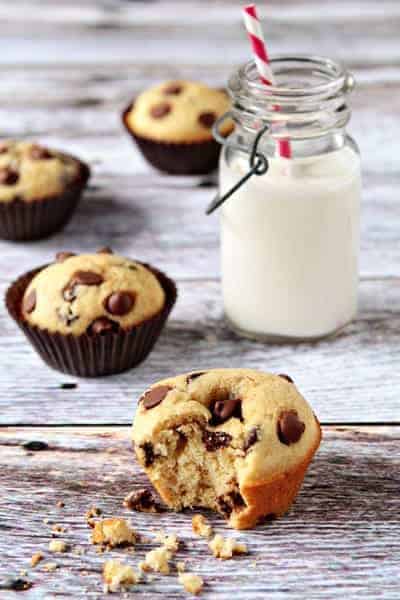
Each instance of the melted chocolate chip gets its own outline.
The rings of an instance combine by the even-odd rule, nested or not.
[[[176,83],[172,83],[170,84],[164,88],[163,93],[166,95],[178,95],[182,92],[183,88],[182,84]]]
[[[206,448],[206,450],[210,452],[228,446],[232,440],[232,436],[226,432],[220,431],[216,431],[204,430],[202,434],[202,440]]]
[[[164,117],[170,113],[171,111],[171,106],[168,102],[164,102],[153,106],[150,111],[151,116],[155,119],[159,119]]]
[[[206,111],[199,114],[198,119],[199,123],[205,127],[207,128],[211,128],[215,122],[216,120],[216,115],[214,112],[210,111]]]
[[[188,384],[195,380],[206,373],[206,371],[199,371],[201,372],[197,372],[189,374],[186,379],[187,383]]]
[[[88,335],[103,335],[110,332],[117,332],[119,328],[119,324],[105,317],[99,317],[91,323],[87,329]]]
[[[30,150],[29,155],[31,159],[36,160],[45,160],[53,158],[53,156],[49,150],[45,148],[38,145],[34,145]]]
[[[283,374],[278,374],[278,376],[284,379],[290,383],[294,383],[293,379],[288,375],[286,374],[281,373]]]
[[[288,445],[298,442],[302,435],[305,429],[305,424],[300,420],[296,411],[295,410],[291,410],[282,412],[278,420],[277,432],[279,439],[283,444]]]
[[[124,506],[130,510],[141,512],[158,513],[164,512],[164,508],[155,498],[150,490],[143,488],[136,491],[130,493],[124,500]]]
[[[19,591],[23,591],[27,590],[31,588],[33,584],[29,581],[25,579],[21,578],[9,578],[4,581],[0,583],[0,589],[6,590]]]
[[[150,467],[153,464],[156,457],[155,455],[153,446],[151,442],[145,442],[139,447],[143,450],[144,454],[144,463],[146,468]]]
[[[249,431],[247,435],[243,446],[243,450],[246,452],[256,443],[258,442],[259,438],[258,429],[255,427]]]
[[[113,254],[113,250],[110,247],[106,246],[97,250],[97,253],[104,254]]]
[[[13,169],[9,167],[2,167],[4,168],[0,168],[0,184],[3,185],[12,185],[16,184],[19,179],[19,173]]]
[[[36,306],[36,302],[37,298],[35,290],[31,290],[28,295],[25,295],[22,302],[22,309],[24,313],[30,314],[34,310]]]
[[[99,285],[103,283],[103,277],[99,274],[95,272],[91,271],[76,271],[73,275],[71,282],[72,286],[79,285],[91,286],[94,285]]]
[[[162,385],[151,389],[146,392],[139,401],[143,403],[144,408],[148,410],[153,408],[160,404],[164,399],[168,393],[172,388],[166,385]]]
[[[134,305],[135,301],[135,295],[130,292],[113,292],[105,301],[105,307],[108,312],[113,315],[120,316],[126,315],[130,311]]]
[[[232,512],[232,505],[227,500],[225,496],[221,496],[217,498],[217,502],[219,511],[225,518],[229,518]]]
[[[242,421],[243,419],[241,411],[241,399],[228,397],[227,398],[221,399],[216,400],[212,407],[211,406],[212,418],[211,423],[214,425],[223,423],[227,420],[232,417],[236,417]]]
[[[48,450],[49,448],[48,444],[44,442],[40,441],[33,440],[33,441],[26,442],[22,445],[25,450],[32,451],[41,451]]]
[[[228,494],[228,495],[235,509],[240,509],[247,505],[246,504],[241,494],[237,491],[233,491]]]
[[[70,252],[58,252],[56,255],[56,262],[61,263],[65,261],[67,259],[71,257],[76,256],[74,253]]]
[[[219,496],[217,500],[219,511],[228,519],[233,510],[240,510],[247,505],[238,490],[234,490],[222,496]]]

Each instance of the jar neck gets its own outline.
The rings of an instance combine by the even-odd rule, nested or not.
[[[265,125],[270,124],[269,134],[274,140],[288,138],[296,146],[300,146],[308,139],[314,139],[314,143],[331,143],[333,135],[340,144],[340,137],[344,138],[345,128],[351,116],[351,112],[348,102],[348,97],[354,86],[354,80],[351,74],[337,63],[325,58],[302,56],[298,57],[282,56],[271,59],[271,65],[275,78],[275,86],[266,86],[260,82],[254,61],[250,61],[235,71],[229,80],[228,89],[232,99],[232,114],[237,127],[237,133],[249,139]]]

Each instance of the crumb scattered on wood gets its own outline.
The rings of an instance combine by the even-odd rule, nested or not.
[[[158,513],[163,512],[163,508],[159,502],[158,503],[156,499],[150,490],[143,488],[136,491],[133,491],[126,496],[123,503],[124,507],[130,510],[141,512],[154,513]]]
[[[195,534],[201,537],[210,538],[213,532],[212,526],[209,524],[207,519],[201,514],[195,514],[192,519],[192,529]]]
[[[179,541],[176,535],[172,534],[166,534],[163,530],[159,530],[161,531],[156,532],[156,540],[173,553],[177,552],[179,548]]]
[[[150,571],[158,572],[164,574],[169,574],[170,572],[169,560],[171,559],[172,555],[170,550],[164,546],[162,546],[146,553],[145,560],[139,563],[139,568],[145,572]]]
[[[62,540],[53,540],[49,542],[49,551],[53,553],[62,553],[67,552],[68,548],[68,546],[66,542]]]
[[[179,582],[183,585],[184,589],[188,592],[195,595],[199,594],[202,590],[204,586],[203,580],[200,576],[190,573],[180,573],[178,577]]]
[[[91,542],[94,544],[104,545],[111,548],[123,545],[134,545],[137,539],[136,533],[125,519],[119,518],[111,518],[105,519],[96,522],[91,537]]]
[[[63,508],[65,507],[65,503],[63,501],[59,500],[58,502],[57,500],[56,506],[59,508]]]
[[[104,564],[103,569],[104,591],[114,593],[128,588],[139,581],[139,577],[135,572],[132,567],[117,560],[109,560]]]
[[[34,567],[42,560],[43,560],[44,556],[42,552],[38,551],[32,555],[30,562],[31,566]]]
[[[185,571],[186,567],[185,562],[181,561],[179,562],[177,562],[176,565],[177,570],[179,573],[183,573]]]
[[[59,566],[55,563],[47,563],[43,565],[42,570],[47,572],[51,572],[55,571],[58,567]]]
[[[66,532],[66,527],[59,524],[55,524],[51,527],[52,535],[56,536],[59,535],[60,535]]]
[[[208,544],[212,552],[215,557],[224,560],[230,559],[236,554],[247,554],[247,547],[245,544],[236,542],[233,538],[224,538],[218,533]]]

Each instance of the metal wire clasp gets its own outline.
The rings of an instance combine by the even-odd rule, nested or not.
[[[205,211],[207,215],[211,214],[229,198],[253,175],[263,175],[268,171],[269,165],[268,159],[258,150],[258,145],[261,138],[269,129],[269,125],[265,125],[256,135],[249,158],[249,171],[229,190],[222,196],[216,195]],[[230,146],[238,150],[247,152],[248,148],[238,144],[233,144],[220,133],[220,128],[223,122],[228,118],[232,118],[232,113],[228,112],[217,119],[213,127],[213,134],[216,140],[223,146]]]

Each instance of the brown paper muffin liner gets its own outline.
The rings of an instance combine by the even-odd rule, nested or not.
[[[23,296],[25,291],[33,277],[47,265],[38,268],[23,275],[8,287],[5,300],[7,308],[10,315],[16,322],[34,348],[47,365],[62,372],[81,377],[95,377],[116,374],[127,370],[137,365],[145,359],[153,348],[176,301],[177,295],[177,289],[175,283],[160,271],[145,263],[141,263],[156,276],[165,293],[166,298],[164,307],[156,315],[140,324],[126,330],[120,329],[116,332],[111,331],[101,334],[73,336],[72,334],[65,335],[58,333],[53,333],[29,324],[23,317],[21,307]]]
[[[17,199],[8,203],[0,202],[0,238],[15,241],[24,241],[40,239],[48,236],[58,231],[68,223],[79,202],[82,192],[85,187],[90,176],[90,171],[88,166],[79,160],[79,175],[62,194],[39,199],[29,202]]]
[[[137,135],[130,130],[127,120],[127,116],[131,109],[134,103],[130,103],[122,114],[122,121],[126,130],[134,140],[144,156],[150,164],[159,170],[172,175],[205,175],[217,169],[221,147],[214,139],[203,142],[173,143],[169,143],[157,141]]]

